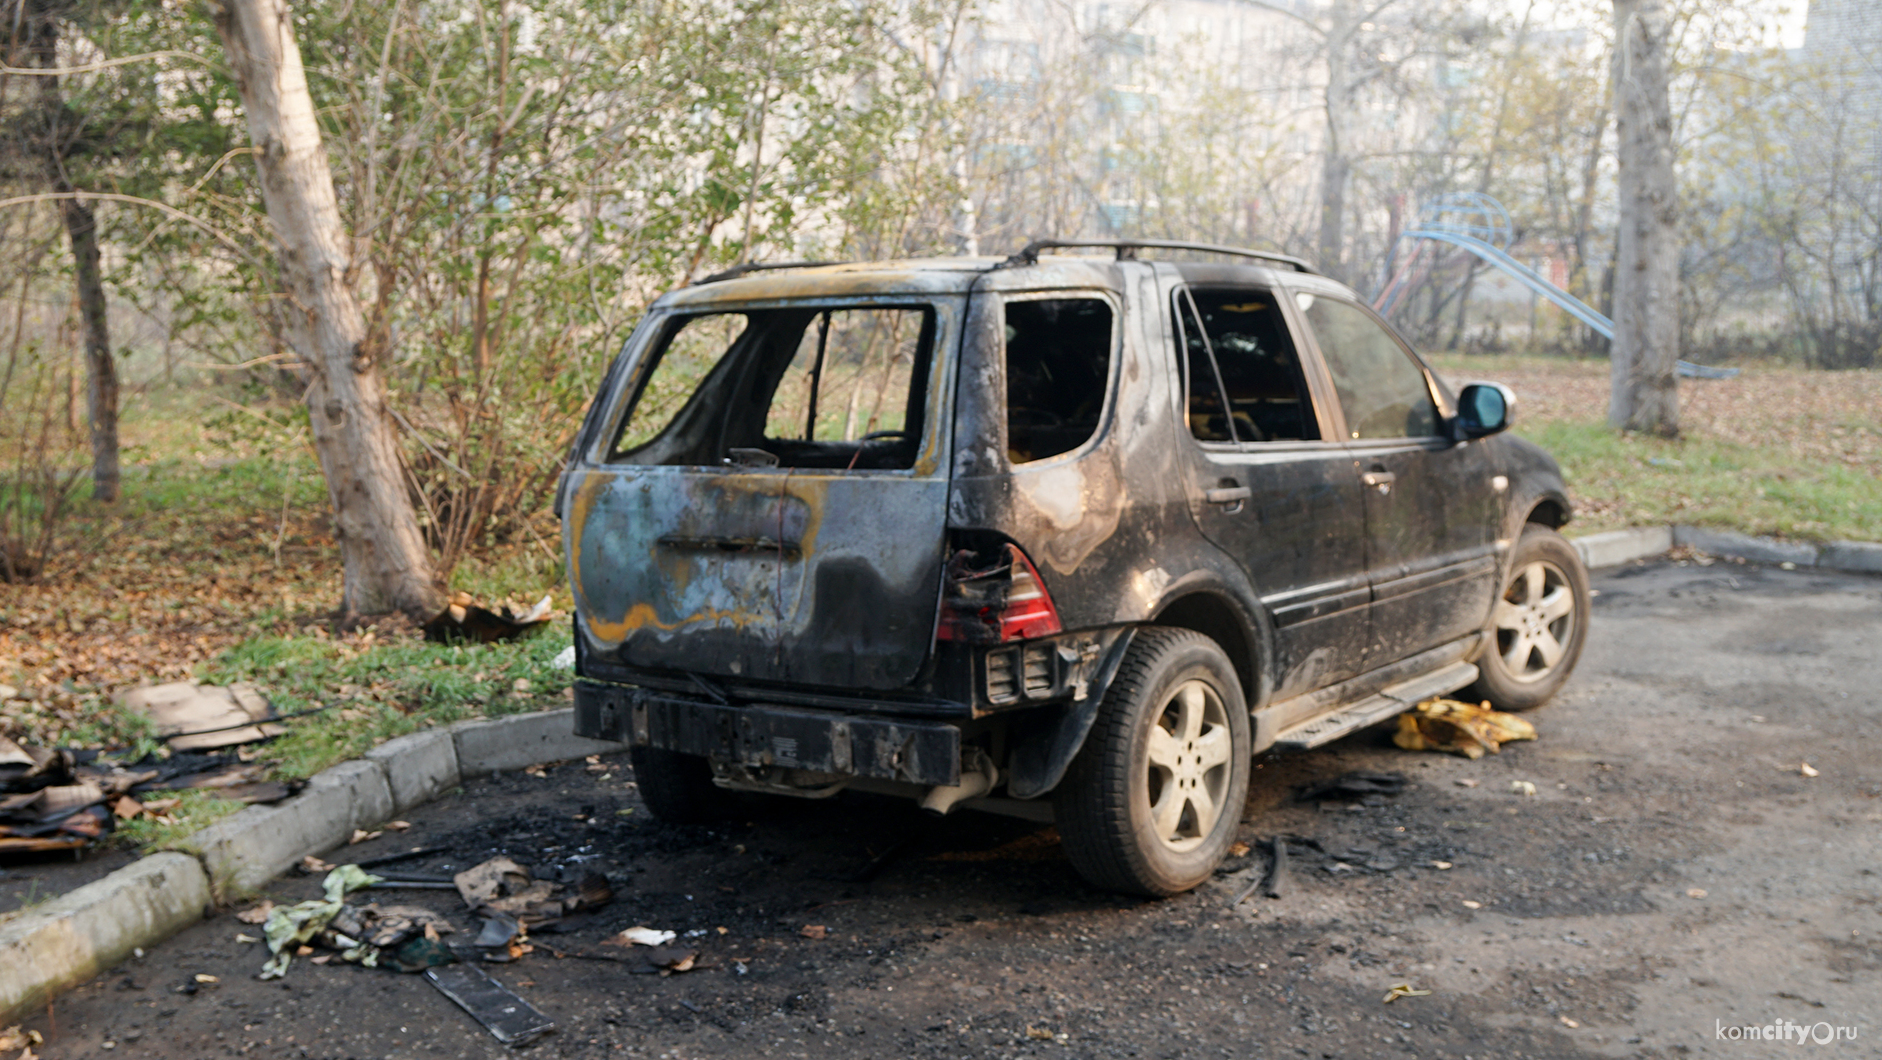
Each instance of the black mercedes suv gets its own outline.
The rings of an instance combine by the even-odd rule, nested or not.
[[[1071,861],[1094,884],[1145,894],[1174,894],[1207,880],[1233,838],[1258,752],[1320,745],[1448,692],[1516,711],[1543,704],[1566,680],[1585,640],[1589,589],[1580,557],[1557,532],[1571,512],[1557,464],[1537,447],[1506,434],[1515,400],[1504,386],[1477,382],[1454,392],[1348,288],[1285,256],[1191,243],[1038,241],[1012,257],[744,267],[663,295],[625,344],[582,427],[557,496],[576,611],[578,733],[629,742],[642,798],[661,818],[698,821],[723,812],[735,791],[822,799],[848,788],[908,795],[938,815],[965,806],[1055,821]],[[1143,261],[1146,254],[1237,262]]]

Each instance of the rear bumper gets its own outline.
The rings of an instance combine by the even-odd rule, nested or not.
[[[846,776],[868,777],[927,785],[952,785],[960,782],[961,729],[945,722],[872,716],[829,710],[761,703],[730,705],[670,692],[578,679],[575,683],[575,734],[724,760],[755,768],[773,766]]]

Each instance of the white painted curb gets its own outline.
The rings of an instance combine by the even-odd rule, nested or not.
[[[1606,532],[1570,540],[1589,568],[1609,567],[1663,554],[1679,545],[1710,554],[1772,564],[1784,563],[1859,573],[1882,573],[1882,543],[1833,541],[1822,547],[1705,528],[1679,525],[1640,527]]]
[[[1835,541],[1828,544],[1819,552],[1817,565],[1845,571],[1869,573],[1882,573],[1882,543],[1846,541]]]
[[[1588,568],[1596,568],[1614,566],[1640,559],[1663,554],[1673,548],[1673,533],[1670,527],[1658,526],[1624,529],[1596,534],[1570,540]]]
[[[209,880],[198,860],[183,853],[165,852],[150,856],[0,924],[0,1014],[0,1023],[9,1023],[57,993],[86,980],[128,958],[136,948],[150,946],[202,918],[211,901]]]
[[[1709,554],[1733,557],[1764,563],[1792,563],[1798,566],[1818,566],[1819,550],[1813,545],[1780,541],[1725,531],[1710,530],[1687,526],[1674,526],[1673,531],[1675,545],[1690,547]]]
[[[539,762],[564,760],[625,750],[627,745],[573,735],[573,707],[559,710],[461,722],[451,727],[462,777],[471,778],[506,769],[519,769]]]
[[[371,828],[458,785],[462,779],[547,762],[624,751],[628,745],[574,736],[572,707],[462,723],[399,737],[314,776],[299,795],[273,806],[250,806],[184,840],[177,851],[155,853],[55,900],[0,923],[0,1026],[11,1022],[54,995],[113,966],[141,947],[150,947],[202,918],[213,901],[228,901],[259,887],[309,854],[320,854],[346,843],[356,828]]]

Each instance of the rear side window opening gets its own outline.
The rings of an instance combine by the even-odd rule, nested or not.
[[[1005,365],[1009,462],[1016,465],[1061,455],[1082,447],[1098,430],[1109,386],[1113,340],[1113,312],[1109,302],[1093,297],[1011,300],[1004,304]]]
[[[727,465],[844,470],[910,469],[914,464],[926,420],[928,379],[935,345],[936,315],[931,306],[789,306],[791,307],[686,315],[670,319],[651,351],[609,456],[613,463],[696,466]]]
[[[1178,344],[1186,381],[1186,416],[1192,435],[1202,442],[1244,443],[1315,440],[1322,437],[1298,354],[1273,292],[1256,288],[1185,288],[1174,292]]]

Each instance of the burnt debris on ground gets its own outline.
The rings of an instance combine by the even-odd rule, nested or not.
[[[149,717],[166,746],[132,761],[121,751],[36,746],[0,735],[0,857],[83,851],[123,822],[147,816],[161,823],[171,823],[166,814],[181,801],[180,793],[193,790],[211,791],[220,799],[242,803],[271,803],[287,798],[303,785],[270,779],[271,769],[243,746],[268,740],[285,732],[271,704],[252,686],[239,684],[225,688],[186,682],[136,688],[123,696],[124,705]]]

